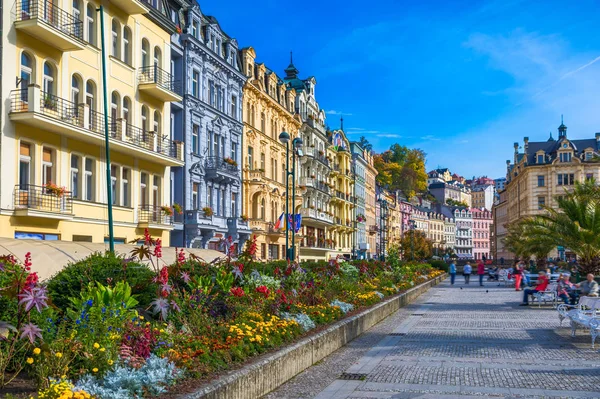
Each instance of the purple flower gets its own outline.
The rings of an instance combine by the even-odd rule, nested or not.
[[[20,301],[18,303],[25,306],[25,311],[28,312],[34,307],[40,312],[48,306],[46,302],[48,298],[46,294],[46,287],[36,287],[29,290],[24,291],[19,295]]]
[[[182,272],[180,275],[181,279],[186,283],[187,283],[191,280],[190,276],[188,272]]]
[[[171,300],[171,306],[175,311],[180,312],[181,312],[181,310],[179,306],[175,300]]]
[[[20,328],[21,334],[20,339],[28,338],[32,344],[36,341],[36,338],[42,339],[41,331],[42,331],[39,327],[32,323],[28,323],[24,325]]]
[[[161,290],[163,294],[168,294],[172,292],[172,286],[170,284],[166,283],[161,285]]]
[[[0,271],[4,271],[5,270],[5,266],[3,262],[0,262]]]
[[[167,299],[162,298],[158,298],[151,302],[151,306],[153,307],[153,313],[156,314],[160,313],[161,319],[164,320],[167,318],[169,309],[169,303]]]

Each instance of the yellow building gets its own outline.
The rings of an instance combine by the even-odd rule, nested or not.
[[[100,29],[99,3],[85,0],[19,0],[3,8],[3,97],[5,106],[2,120],[0,234],[6,237],[75,241],[104,242],[108,234],[106,168],[104,141],[104,122],[108,122],[110,137],[110,187],[114,209],[114,229],[116,242],[130,241],[142,235],[146,227],[167,246],[173,219],[160,208],[168,203],[170,196],[170,168],[184,165],[181,143],[172,141],[169,121],[170,101],[181,101],[179,90],[166,70],[170,70],[170,38],[176,24],[154,22],[151,16],[161,11],[140,0],[103,1],[105,30]],[[104,35],[108,55],[106,59],[109,115],[104,115],[103,102],[101,35]]]
[[[376,210],[376,177],[378,173],[374,166],[373,155],[371,152],[365,151],[365,158],[367,165],[365,172],[365,215],[366,219],[367,241],[369,245],[369,249],[367,252],[367,257],[369,258],[376,257],[377,239],[376,231],[377,233]]]
[[[428,237],[432,242],[434,254],[440,254],[445,247],[446,241],[444,235],[445,223],[445,219],[443,215],[433,211],[430,211],[427,213],[428,217]]]
[[[243,156],[245,160],[243,171],[244,209],[253,235],[256,236],[258,248],[258,258],[263,260],[272,259],[285,259],[285,229],[275,229],[276,221],[285,210],[286,188],[286,146],[279,141],[279,134],[284,131],[289,133],[292,139],[298,136],[298,132],[302,123],[295,111],[296,92],[293,88],[289,88],[277,75],[263,64],[257,63],[255,50],[251,47],[242,50],[242,63],[245,67],[248,80],[244,88],[244,139]],[[302,192],[298,188],[296,204],[299,206]],[[289,213],[298,213],[297,209],[290,204]],[[292,157],[290,152],[290,170]]]
[[[329,254],[333,256],[342,255],[350,255],[352,251],[352,243],[354,227],[354,202],[352,185],[354,184],[352,168],[352,160],[349,143],[343,130],[336,130],[331,133],[331,139],[328,154],[332,161],[333,165],[330,176],[331,182],[334,186],[330,202],[330,210],[333,215],[334,222],[328,233],[329,237],[333,244],[333,249]]]

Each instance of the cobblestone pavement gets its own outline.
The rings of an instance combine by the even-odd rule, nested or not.
[[[522,293],[490,283],[483,287],[459,284],[452,286],[446,281],[421,296],[416,302],[392,315],[358,338],[293,379],[265,397],[267,399],[290,399],[305,398],[330,399],[476,398],[600,398],[600,352],[592,350],[589,332],[578,330],[576,338],[571,337],[567,321],[561,327],[555,310],[550,306],[518,307]]]

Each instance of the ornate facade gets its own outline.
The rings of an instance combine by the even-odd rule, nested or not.
[[[492,213],[486,209],[480,209],[472,208],[471,212],[473,219],[473,255],[474,259],[479,260],[484,258],[489,259],[493,258],[493,255],[491,251],[490,238],[490,230],[492,226]]]
[[[465,208],[456,208],[454,211],[454,218],[456,225],[456,237],[455,252],[459,259],[473,259],[473,218],[470,210]]]
[[[366,171],[368,167],[368,162],[365,156],[368,152],[361,147],[358,143],[352,142],[350,144],[352,156],[352,161],[354,181],[354,201],[355,205],[354,212],[355,215],[354,220],[355,233],[354,231],[353,253],[359,258],[363,259],[367,258],[367,253],[370,249],[367,239],[366,216],[366,197],[367,193],[366,184]]]
[[[376,221],[376,177],[378,173],[374,166],[373,158],[373,154],[367,151],[365,154],[366,165],[365,172],[365,204],[366,228],[368,248],[366,252],[367,258],[372,258],[376,256],[376,244],[377,240],[376,231],[377,226]]]
[[[173,219],[166,210],[170,203],[170,170],[184,164],[182,143],[174,140],[169,120],[170,102],[182,100],[179,86],[170,73],[170,40],[177,27],[167,3],[162,1],[150,3],[137,0],[110,2],[80,0],[40,1],[16,1],[3,7],[4,24],[2,39],[4,85],[2,95],[4,103],[2,119],[0,233],[4,237],[91,242],[104,242],[108,239],[107,216],[108,192],[112,198],[115,242],[124,244],[142,235],[146,227],[167,246]],[[106,44],[108,116],[103,110],[102,53],[99,49],[103,36]],[[104,146],[105,122],[108,122],[110,141],[110,164],[107,169]],[[103,4],[105,28],[101,30],[99,8]]]
[[[184,206],[184,228],[173,233],[174,245],[222,250],[221,240],[229,237],[241,247],[250,234],[247,223],[242,217],[241,155],[242,137],[242,89],[246,81],[239,58],[237,42],[223,31],[215,18],[203,14],[195,1],[185,12],[182,21],[182,34],[175,38],[183,48],[185,92],[181,125],[186,145],[186,167],[174,173],[174,200]]]
[[[286,163],[292,163],[291,140],[297,136],[302,123],[299,115],[295,114],[296,91],[286,85],[284,81],[262,63],[256,63],[256,53],[252,47],[241,50],[241,59],[248,80],[244,88],[244,166],[243,170],[244,180],[244,207],[250,220],[250,227],[257,240],[259,259],[285,259],[285,228],[276,229],[275,225],[278,219],[286,210]],[[279,134],[285,131],[291,135],[289,159],[286,154],[286,146],[279,141]],[[296,193],[298,199],[293,207],[290,200],[289,213],[296,213],[303,190],[299,188]],[[296,156],[298,169],[299,162]]]

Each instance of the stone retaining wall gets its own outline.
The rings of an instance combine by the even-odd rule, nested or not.
[[[434,279],[417,286],[397,296],[389,298],[358,314],[338,322],[327,329],[287,347],[242,368],[227,374],[192,393],[180,396],[183,399],[256,399],[270,392],[298,374],[354,339],[402,307],[410,303],[427,290],[445,279],[447,275],[441,275]]]

